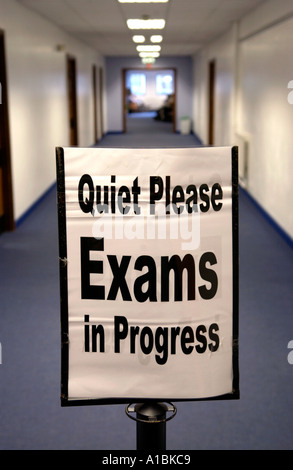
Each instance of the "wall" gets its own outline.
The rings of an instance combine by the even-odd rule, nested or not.
[[[215,106],[214,136],[217,146],[230,145],[233,134],[233,130],[234,126],[233,121],[235,102],[234,86],[235,82],[235,66],[236,44],[235,37],[236,31],[235,27],[226,33],[208,47],[200,50],[194,59],[194,76],[193,113],[194,131],[206,145],[208,142],[208,66],[210,61],[216,60]]]
[[[110,131],[122,131],[123,127],[122,116],[122,69],[132,69],[143,68],[140,58],[133,57],[106,57],[106,64],[107,100],[107,129]],[[160,68],[173,68],[177,69],[177,121],[176,125],[178,130],[180,129],[180,117],[187,115],[191,116],[192,112],[192,58],[183,56],[185,57],[171,57],[159,58],[153,67],[153,70]]]
[[[291,180],[293,173],[293,160],[292,156],[293,142],[293,106],[288,104],[288,82],[293,79],[292,60],[292,41],[293,18],[291,17],[266,29],[262,29],[240,41],[239,52],[240,67],[239,80],[239,96],[238,125],[239,133],[245,135],[249,144],[248,165],[248,176],[247,187],[252,195],[291,237],[293,236],[293,213],[291,205]]]
[[[0,0],[0,27],[5,32],[9,111],[14,208],[15,219],[19,218],[56,180],[55,147],[69,145],[69,135],[66,76],[66,53],[72,54],[76,58],[77,64],[78,126],[79,146],[87,146],[93,144],[94,138],[92,77],[92,64],[103,66],[103,59],[93,50],[63,32],[40,16],[23,7],[14,0]],[[65,51],[59,52],[55,49],[58,44],[66,45]]]
[[[261,206],[289,236],[293,237],[293,215],[290,199],[291,176],[293,172],[293,161],[292,157],[293,139],[292,129],[293,119],[293,106],[288,103],[288,82],[293,79],[291,40],[293,25],[293,5],[291,1],[284,0],[280,2],[270,1],[264,3],[252,12],[223,36],[197,53],[194,58],[194,101],[193,106],[194,130],[206,144],[208,116],[207,69],[209,60],[215,57],[217,66],[216,91],[215,145],[239,145],[240,153],[240,169],[241,182]],[[248,150],[244,162],[244,141]]]

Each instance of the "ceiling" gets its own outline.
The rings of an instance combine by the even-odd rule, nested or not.
[[[171,0],[167,3],[151,4],[142,3],[138,4],[120,3],[116,0],[17,0],[24,6],[33,10],[58,26],[65,31],[94,48],[103,56],[137,56],[136,48],[131,36],[140,32],[133,32],[127,28],[126,22],[127,18],[140,18],[144,15],[149,15],[150,18],[163,18],[167,21],[164,30],[156,32],[163,35],[163,41],[161,45],[161,56],[191,55],[204,45],[217,37],[228,29],[232,23],[238,20],[265,0]],[[150,31],[144,36],[149,37]],[[149,43],[148,39],[145,44]]]

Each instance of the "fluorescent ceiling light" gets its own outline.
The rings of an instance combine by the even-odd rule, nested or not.
[[[145,41],[145,37],[142,35],[134,35],[132,38],[135,43],[143,43]]]
[[[163,38],[163,36],[159,35],[153,35],[150,37],[150,41],[154,43],[158,43],[162,42]]]
[[[140,52],[139,55],[139,57],[143,58],[148,57],[152,57],[157,58],[161,55],[160,54],[159,52]]]
[[[141,19],[128,19],[127,21],[127,25],[129,29],[163,29],[165,26],[165,20],[163,19],[149,19],[145,20]]]
[[[157,45],[140,45],[136,47],[136,48],[138,52],[159,52],[161,50],[161,46]]]
[[[123,3],[166,3],[170,0],[118,0],[118,2]]]

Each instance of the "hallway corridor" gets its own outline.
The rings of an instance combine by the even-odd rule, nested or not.
[[[293,224],[292,195],[293,155],[293,79],[292,56],[293,0],[181,0],[147,1],[113,0],[0,0],[0,450],[136,450],[136,423],[126,416],[124,404],[61,407],[61,339],[58,217],[56,178],[56,148],[137,148],[168,149],[166,160],[139,159],[140,151],[133,151],[138,177],[123,151],[114,157],[108,149],[99,160],[90,161],[71,154],[69,167],[77,218],[69,225],[71,257],[61,256],[64,265],[77,254],[74,274],[74,321],[82,325],[78,344],[69,338],[79,361],[73,381],[86,388],[83,352],[96,352],[95,336],[90,350],[88,332],[99,334],[103,350],[111,324],[110,344],[118,330],[116,316],[129,319],[130,303],[119,303],[115,297],[133,301],[133,336],[116,362],[111,363],[111,355],[96,355],[87,375],[91,384],[108,388],[103,397],[125,385],[132,394],[139,383],[141,352],[156,362],[153,376],[143,369],[143,379],[169,390],[176,381],[177,397],[182,389],[187,397],[209,377],[208,386],[227,380],[231,393],[233,339],[232,330],[233,280],[233,231],[230,227],[234,204],[230,196],[237,184],[230,172],[230,147],[239,147],[239,350],[240,400],[178,401],[176,417],[167,423],[167,450],[293,450]],[[104,264],[94,264],[96,272],[89,271],[82,238],[92,239],[93,230],[75,223],[86,214],[92,219],[94,204],[112,202],[108,214],[118,214],[114,204],[123,195],[121,214],[129,216],[129,204],[158,202],[166,195],[163,214],[170,201],[182,206],[180,222],[191,218],[198,202],[206,217],[203,243],[187,258],[173,257],[174,245],[154,237],[145,250],[132,244],[132,231],[128,247],[116,238],[103,254],[109,270],[102,273],[112,283],[90,284]],[[190,166],[189,156],[180,159],[178,149],[201,147],[222,148],[211,162],[204,153]],[[78,311],[79,302],[85,310],[92,306],[103,332],[89,328],[91,312]],[[223,375],[217,356],[212,368],[206,367],[217,347],[227,367]],[[184,262],[187,266],[186,309],[182,307]],[[155,302],[181,301],[171,308],[159,305],[150,310],[148,301]],[[155,121],[153,112],[163,108],[170,122]],[[191,132],[182,134],[182,119],[190,118]],[[74,398],[92,397],[90,389],[75,392]],[[111,317],[101,304],[87,301],[111,301]],[[162,395],[164,390],[148,386],[149,396]],[[196,325],[183,331],[186,317]],[[115,358],[117,341],[112,341],[110,352]],[[102,287],[92,295],[83,288]],[[229,202],[221,213],[222,200],[223,194]],[[137,276],[137,271],[150,267],[148,273]],[[107,323],[104,331],[100,313],[101,309]],[[203,356],[199,369],[195,351]],[[219,316],[226,329],[217,328]],[[150,29],[149,20],[155,20],[155,29]],[[151,315],[154,327],[146,328]],[[158,312],[161,308],[165,316],[161,322]],[[85,176],[76,178],[77,168]],[[158,344],[163,330],[164,344]],[[118,266],[118,256],[125,256]],[[207,396],[200,389],[197,396]],[[172,227],[168,214],[167,227]]]

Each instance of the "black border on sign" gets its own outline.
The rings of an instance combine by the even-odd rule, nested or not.
[[[58,219],[59,249],[59,268],[60,290],[60,305],[61,327],[61,404],[68,401],[68,377],[69,359],[68,336],[68,298],[67,263],[67,241],[66,218],[65,187],[64,153],[63,148],[62,148],[58,147],[56,150],[57,186],[57,197]]]
[[[233,354],[232,358],[233,362],[233,389],[232,398],[238,399],[240,398],[239,383],[239,209],[238,211],[239,203],[239,191],[238,168],[238,147],[234,146],[231,153],[232,161],[231,163],[232,167],[232,244],[233,266]]]
[[[238,201],[238,147],[233,146],[231,150],[232,180],[232,227],[233,275],[233,350],[232,354],[233,368],[233,392],[215,397],[182,399],[167,397],[148,398],[136,397],[122,398],[116,397],[101,399],[92,399],[76,400],[68,398],[69,345],[68,340],[68,289],[67,266],[67,245],[66,222],[65,181],[64,154],[64,149],[60,147],[56,148],[57,172],[57,193],[58,215],[59,249],[60,302],[61,326],[61,406],[82,406],[91,405],[122,404],[160,401],[175,402],[198,401],[233,400],[240,398],[239,383],[239,224]]]

